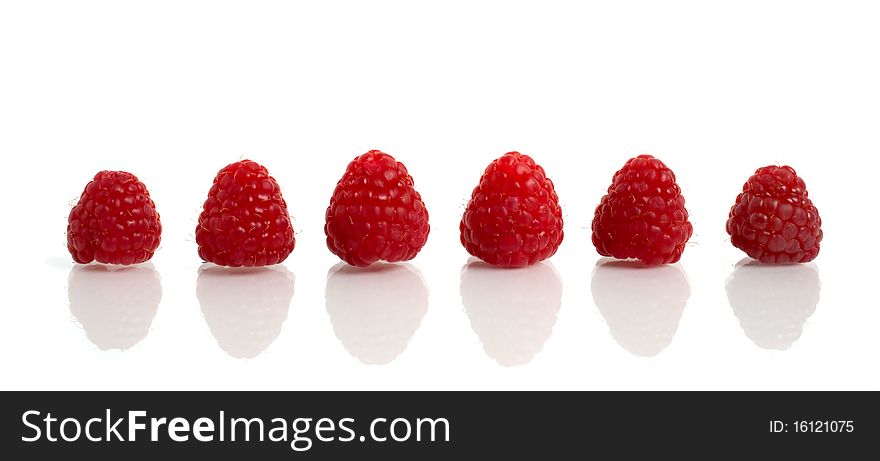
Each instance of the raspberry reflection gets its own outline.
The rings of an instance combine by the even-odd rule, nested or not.
[[[278,336],[287,317],[290,303],[294,293],[295,276],[281,265],[255,268],[236,268],[222,267],[207,263],[202,266],[199,272],[197,284],[197,295],[205,319],[213,335],[222,349],[234,358],[254,358],[270,346]]]
[[[82,326],[89,340],[102,350],[118,349],[123,350],[130,348],[146,337],[162,297],[162,289],[159,276],[150,262],[142,265],[133,266],[77,265],[71,271],[69,277],[68,294],[71,312]]]
[[[670,344],[677,330],[679,322],[690,295],[690,287],[686,275],[678,264],[647,267],[640,262],[611,260],[606,258],[598,262],[592,276],[591,288],[594,301],[607,323],[612,336],[625,349],[636,356],[651,357],[658,355]]]
[[[801,336],[805,322],[815,311],[818,303],[821,284],[817,267],[814,263],[785,265],[769,265],[747,258],[739,263],[727,281],[726,286],[729,302],[745,333],[756,345],[764,349],[787,350]]]
[[[326,308],[335,333],[347,351],[364,364],[381,365],[390,363],[402,353],[420,325],[428,307],[428,290],[419,270],[408,263],[396,264],[376,263],[368,267],[355,267],[340,262],[329,271],[326,288]]]
[[[546,340],[550,337],[561,305],[562,282],[551,262],[543,262],[523,268],[498,268],[472,258],[463,268],[461,278],[461,291],[462,301],[473,329],[479,337],[486,353],[502,366],[515,366],[527,364],[541,351]]]

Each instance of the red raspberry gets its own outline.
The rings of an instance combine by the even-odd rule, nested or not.
[[[215,178],[199,218],[196,234],[199,256],[204,260],[223,266],[243,267],[266,266],[283,262],[293,250],[295,245],[294,232],[286,203],[277,182],[262,165],[250,160],[242,160],[222,168]]]
[[[326,212],[325,232],[329,250],[349,264],[355,266],[366,266],[381,260],[389,262],[405,261],[414,258],[426,242],[430,230],[427,211],[419,193],[414,189],[414,182],[404,165],[389,155],[377,150],[371,150],[350,162],[344,174],[337,184]]]
[[[94,261],[107,264],[133,265],[150,260],[160,243],[162,228],[159,215],[146,187],[134,174],[120,171],[100,171],[86,186],[77,204],[69,214],[67,233],[67,247],[75,262],[84,264]]]
[[[794,169],[788,166],[769,166],[758,169],[746,182],[731,209],[726,227],[733,245],[760,262],[777,264],[810,262],[818,255],[823,235],[818,211],[809,198],[804,181],[797,175]]]
[[[661,161],[649,155],[640,155],[627,161],[623,168],[614,174],[612,184],[596,209],[592,225],[592,241],[599,254],[620,259],[638,259],[647,265],[671,264],[679,261],[686,243],[693,233],[693,226],[688,220],[688,212],[674,173]]]
[[[488,165],[472,195],[460,223],[461,241],[467,252],[493,265],[515,267],[531,265],[550,257],[555,253],[563,239],[563,222],[561,209],[552,181],[547,177],[543,168],[530,157],[516,152],[509,152]]]

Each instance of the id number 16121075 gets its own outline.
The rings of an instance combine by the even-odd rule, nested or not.
[[[770,422],[770,433],[784,433],[788,432],[801,433],[852,433],[855,429],[853,420],[797,420],[789,422],[775,420]]]

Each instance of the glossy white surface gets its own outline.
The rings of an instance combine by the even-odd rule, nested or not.
[[[0,146],[5,168],[0,190],[4,262],[0,323],[1,389],[877,389],[880,315],[876,297],[877,167],[880,88],[878,6],[870,2],[739,2],[724,7],[705,2],[536,3],[448,2],[430,8],[409,2],[326,2],[308,7],[281,2],[159,2],[136,6],[117,2],[4,2],[0,8]],[[329,197],[348,160],[375,147],[406,163],[430,211],[432,231],[425,249],[410,263],[358,271],[341,264],[325,247],[322,225]],[[470,259],[458,241],[458,220],[484,166],[495,157],[514,149],[533,155],[556,183],[564,213],[566,237],[556,257],[524,270],[494,270]],[[679,265],[642,269],[598,257],[590,242],[591,215],[613,174],[629,156],[652,152],[673,168],[683,189],[696,231]],[[281,267],[231,271],[200,263],[193,238],[196,218],[216,170],[245,156],[265,164],[281,184],[297,229],[297,249]],[[164,224],[163,244],[150,264],[122,270],[74,266],[63,244],[67,213],[88,180],[100,169],[125,169],[138,175],[151,190]],[[751,264],[728,242],[723,228],[729,208],[746,178],[759,166],[780,162],[798,169],[822,215],[826,239],[814,264],[768,268]]]

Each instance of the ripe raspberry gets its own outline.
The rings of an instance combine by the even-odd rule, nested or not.
[[[223,266],[248,267],[272,265],[283,262],[293,250],[295,245],[294,232],[286,203],[281,194],[280,186],[264,167],[250,160],[242,160],[222,168],[215,178],[199,218],[196,234],[199,256],[204,260]]]
[[[344,174],[337,184],[326,212],[325,233],[329,250],[352,266],[366,266],[381,260],[389,262],[407,261],[415,257],[426,242],[430,230],[427,211],[419,193],[414,188],[414,183],[405,166],[389,155],[377,150],[371,150],[350,162]]]
[[[409,264],[378,264],[366,270],[352,267],[341,262],[330,270],[326,285],[326,309],[332,323],[334,332],[348,352],[365,364],[385,365],[391,362],[405,350],[409,342],[419,327],[428,307],[428,290],[419,270]]]
[[[126,350],[143,340],[147,335],[162,298],[162,289],[160,278],[150,262],[146,264],[132,267],[104,266],[98,265],[76,266],[71,270],[68,281],[68,295],[70,311],[82,326],[89,340],[101,350],[109,350],[113,349]]]
[[[596,209],[592,225],[592,241],[599,254],[620,259],[638,259],[647,265],[671,264],[679,261],[686,243],[693,233],[693,227],[689,221],[685,203],[674,174],[663,162],[649,155],[640,155],[627,161],[623,168],[615,173],[612,184]]]
[[[294,293],[295,277],[283,266],[229,269],[206,264],[199,270],[196,291],[204,318],[221,349],[234,358],[254,358],[270,346],[279,335],[285,322]]]
[[[516,152],[509,152],[488,165],[472,195],[460,223],[461,241],[467,252],[493,265],[515,267],[531,265],[550,257],[556,252],[563,239],[563,222],[561,209],[553,183],[546,175],[544,169],[530,157]]]
[[[86,186],[77,204],[69,214],[67,233],[67,247],[75,262],[84,264],[94,261],[102,263],[128,265],[141,263],[150,259],[160,243],[162,228],[159,215],[146,187],[134,174],[120,171],[100,171]]]
[[[776,264],[809,262],[818,255],[823,235],[818,211],[809,198],[804,182],[790,166],[770,166],[760,168],[746,182],[731,209],[726,228],[733,245],[760,262]]]

